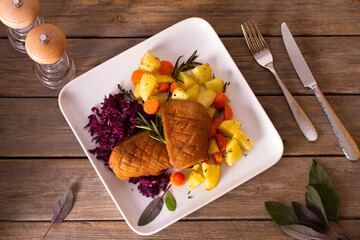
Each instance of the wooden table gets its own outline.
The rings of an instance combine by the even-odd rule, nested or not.
[[[292,31],[315,77],[330,103],[356,142],[360,146],[360,2],[335,0],[330,1],[277,1],[273,0],[243,1],[228,0],[216,1],[135,1],[117,0],[77,1],[73,0],[55,1],[40,1],[40,13],[46,21],[60,27],[68,37],[68,50],[74,59],[78,76],[110,58],[177,22],[186,18],[196,16],[206,19],[215,29],[282,137],[285,147],[283,158],[276,165],[215,201],[188,216],[155,235],[143,238],[152,239],[291,239],[271,220],[264,207],[264,201],[275,200],[290,205],[291,201],[304,202],[304,193],[312,158],[327,170],[340,197],[340,209],[341,223],[351,239],[360,239],[360,162],[349,162],[344,156],[321,108],[311,91],[302,86],[291,64],[280,35],[280,24],[285,20]],[[52,207],[70,185],[75,192],[75,204],[66,221],[54,226],[48,234],[48,239],[138,239],[142,238],[130,230],[113,203],[60,112],[57,101],[58,91],[44,88],[35,77],[30,58],[13,50],[6,37],[6,29],[1,23],[0,28],[0,233],[0,239],[40,239],[50,223]],[[278,73],[313,122],[319,134],[318,141],[311,143],[306,140],[297,127],[284,98],[273,76],[254,61],[247,48],[239,24],[247,19],[254,19],[263,33],[272,51]]]

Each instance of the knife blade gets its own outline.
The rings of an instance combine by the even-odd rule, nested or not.
[[[309,87],[313,90],[325,113],[337,138],[338,142],[344,153],[346,157],[350,160],[354,161],[360,159],[360,151],[358,147],[355,142],[333,110],[323,94],[319,88],[316,81],[311,72],[308,66],[289,29],[285,23],[281,23],[281,29],[282,35],[285,46],[291,61],[301,81],[305,87]]]

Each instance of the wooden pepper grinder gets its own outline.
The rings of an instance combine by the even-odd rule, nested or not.
[[[18,52],[26,53],[25,46],[25,40],[28,33],[32,28],[40,24],[44,23],[43,19],[38,16],[39,10],[39,5],[38,0],[0,0],[0,19],[8,28],[8,37],[11,44]]]
[[[49,88],[55,89],[60,88],[65,85],[68,81],[72,80],[75,74],[75,66],[73,60],[66,52],[66,48],[67,44],[65,35],[60,28],[52,24],[40,24],[32,29],[27,36],[25,46],[28,54],[35,62],[34,69],[38,78],[42,84]]]

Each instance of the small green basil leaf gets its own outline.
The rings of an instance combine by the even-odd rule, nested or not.
[[[307,191],[305,194],[306,203],[308,208],[318,217],[325,223],[327,228],[329,228],[330,227],[327,219],[325,211],[322,204],[320,196],[314,187],[307,185],[309,186],[306,186]]]
[[[271,201],[267,201],[269,202],[265,202],[265,207],[271,217],[276,224],[281,225],[298,224],[299,222],[294,211],[289,207],[279,202]]]
[[[327,216],[331,220],[338,221],[339,217],[339,198],[334,188],[328,175],[322,167],[318,165],[314,159],[309,174],[309,185],[314,187],[320,196],[323,206]]]
[[[170,192],[171,191],[167,191],[165,198],[165,202],[166,206],[167,207],[169,211],[175,211],[176,209],[176,201],[175,199]]]
[[[162,209],[164,201],[163,202],[162,196],[157,198],[156,198],[150,202],[143,212],[139,219],[138,224],[138,226],[143,226],[149,223],[155,219],[158,216]]]
[[[285,233],[297,239],[302,240],[306,240],[315,239],[319,240],[326,239],[324,235],[314,230],[313,229],[303,225],[282,225],[281,228]]]

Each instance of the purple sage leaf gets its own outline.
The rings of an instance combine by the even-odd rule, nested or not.
[[[295,213],[300,222],[300,223],[313,229],[318,232],[323,233],[326,229],[326,224],[321,220],[310,210],[306,207],[301,204],[296,202],[292,202],[292,205]]]
[[[282,225],[281,228],[285,233],[297,239],[302,240],[324,240],[329,239],[326,237],[322,234],[313,230],[313,229],[306,226],[300,225],[295,225]]]
[[[138,222],[138,226],[143,226],[149,223],[155,219],[158,216],[162,209],[164,201],[163,200],[162,196],[157,198],[156,198],[150,202],[141,215]]]
[[[52,213],[51,224],[43,236],[43,238],[45,238],[51,227],[55,224],[62,222],[67,216],[70,212],[72,208],[73,204],[73,194],[71,188],[69,188],[65,193],[59,200],[54,208]]]

